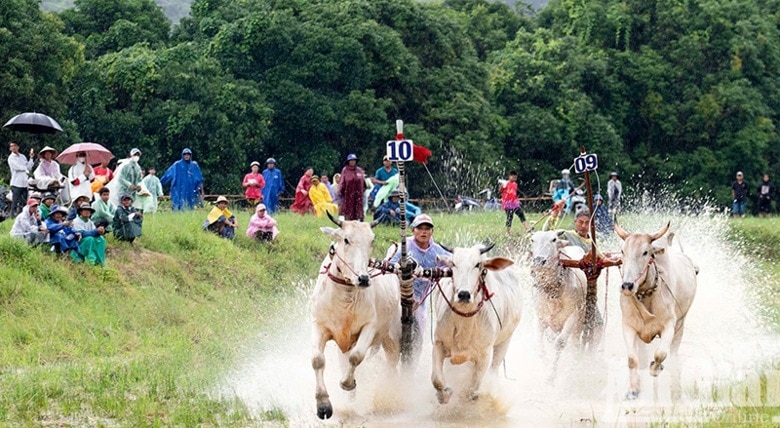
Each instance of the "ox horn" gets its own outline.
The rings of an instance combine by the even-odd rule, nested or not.
[[[663,236],[668,230],[670,226],[670,221],[663,227],[662,227],[660,231],[653,235],[651,235],[651,242],[656,240]]]
[[[335,219],[329,211],[326,211],[329,219],[335,224],[340,227],[342,226],[342,221]]]
[[[489,243],[481,249],[480,250],[480,254],[484,254],[491,250],[495,245],[495,243]]]
[[[615,217],[614,228],[615,231],[621,239],[624,240],[628,237],[629,233],[622,228],[618,223],[616,218]]]
[[[449,247],[443,244],[439,244],[440,246],[448,252],[452,254],[453,252],[453,248],[451,247]]]

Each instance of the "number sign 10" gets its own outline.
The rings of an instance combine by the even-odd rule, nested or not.
[[[409,161],[413,160],[413,144],[412,140],[391,140],[387,142],[387,153],[388,158],[392,161]]]
[[[574,168],[576,173],[582,173],[588,171],[595,171],[598,167],[598,160],[596,154],[587,154],[579,157],[574,160]]]

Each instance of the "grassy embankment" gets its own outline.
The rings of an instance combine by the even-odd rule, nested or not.
[[[211,393],[232,364],[245,341],[276,316],[279,295],[290,295],[298,284],[313,278],[329,241],[316,228],[329,224],[327,220],[283,214],[277,216],[282,234],[272,246],[258,246],[242,234],[232,243],[198,231],[205,212],[163,213],[147,217],[143,236],[134,247],[109,239],[109,262],[105,269],[76,265],[8,238],[9,221],[0,225],[0,423],[18,425],[52,424],[56,425],[191,426],[243,426],[257,422],[240,403],[222,401]],[[504,242],[502,213],[448,216],[447,227],[437,229],[437,237],[451,244],[462,244],[477,239]],[[776,276],[780,221],[747,220],[734,222],[734,232],[763,247],[764,266]],[[398,229],[376,228],[378,247],[398,239]],[[284,420],[282,412],[261,414],[261,419]],[[243,232],[250,214],[243,212],[238,215]],[[778,290],[774,290],[774,304],[778,304]],[[380,247],[374,256],[383,255]]]
[[[199,231],[206,211],[187,213],[161,213],[145,218],[144,234],[133,247],[110,239],[107,268],[77,265],[8,237],[12,221],[0,224],[0,422],[24,425],[44,423],[80,426],[119,423],[126,426],[181,425],[244,426],[253,419],[240,403],[224,402],[210,394],[240,351],[240,346],[278,313],[278,296],[294,294],[296,286],[314,277],[330,241],[317,228],[331,224],[328,220],[284,214],[276,216],[282,233],[272,246],[259,245],[242,235],[249,218],[249,212],[238,213],[241,232],[233,243]],[[483,221],[489,221],[491,233],[474,235],[502,240],[502,215],[492,213],[488,218],[458,216],[448,220],[452,231],[476,230]],[[379,226],[376,256],[380,258],[387,243],[398,238],[398,230]],[[276,411],[260,416],[269,419],[285,418]],[[453,241],[457,240],[443,229],[440,235]]]

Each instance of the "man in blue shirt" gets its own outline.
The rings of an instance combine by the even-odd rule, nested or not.
[[[380,188],[387,183],[387,180],[394,175],[398,174],[398,170],[392,166],[392,162],[387,156],[383,156],[383,166],[379,168],[371,179],[371,181],[374,185],[368,199],[368,205],[369,207],[373,206],[375,197]]]
[[[408,256],[416,261],[417,266],[424,268],[445,267],[445,265],[436,261],[437,256],[451,257],[451,253],[438,244],[433,240],[434,224],[430,216],[426,214],[419,214],[411,225],[413,236],[407,238],[406,244]],[[415,318],[415,334],[413,334],[415,347],[415,355],[419,351],[422,339],[422,333],[426,326],[429,288],[432,284],[429,279],[417,278],[413,282],[415,305],[417,306],[414,312]],[[390,262],[399,262],[401,255],[398,251]]]

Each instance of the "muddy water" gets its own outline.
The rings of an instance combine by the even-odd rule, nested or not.
[[[659,422],[699,422],[710,418],[727,404],[723,399],[734,385],[748,385],[747,399],[760,399],[760,391],[750,390],[759,373],[780,354],[780,341],[762,321],[756,290],[767,282],[743,254],[746,250],[738,243],[728,242],[723,233],[727,219],[716,216],[651,215],[626,216],[621,223],[627,230],[653,232],[671,218],[676,241],[700,268],[697,296],[687,318],[685,334],[678,359],[669,361],[658,379],[647,375],[647,358],[641,371],[642,391],[638,400],[624,401],[628,380],[627,360],[621,332],[619,303],[620,271],[614,267],[600,278],[599,307],[606,319],[605,336],[598,352],[585,353],[571,347],[565,351],[553,381],[549,362],[553,352],[551,344],[539,340],[532,301],[531,279],[521,242],[511,242],[496,251],[514,258],[526,291],[523,320],[517,330],[506,359],[505,372],[486,377],[481,398],[475,402],[455,397],[445,406],[438,405],[430,379],[430,330],[420,361],[413,374],[391,378],[383,375],[381,353],[370,358],[357,370],[357,393],[346,393],[338,387],[341,372],[336,348],[331,342],[327,350],[326,382],[334,407],[334,417],[322,423],[315,417],[314,378],[311,362],[310,328],[306,302],[312,283],[300,284],[298,297],[290,300],[274,326],[250,339],[245,358],[226,380],[220,393],[226,397],[237,397],[258,414],[269,410],[282,411],[292,426],[311,425],[420,426],[575,426],[640,424]],[[464,383],[469,364],[445,369],[451,387],[456,390]],[[455,245],[469,245],[481,239],[454,232]],[[678,373],[683,396],[672,400],[673,373]],[[619,250],[619,241],[614,237],[603,241],[606,251]],[[657,341],[648,346],[650,354],[657,347]]]

